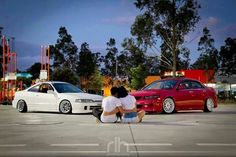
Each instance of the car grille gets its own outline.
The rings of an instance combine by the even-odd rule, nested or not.
[[[95,100],[92,102],[97,102],[101,103],[103,101],[101,100]]]
[[[90,105],[89,110],[94,110],[92,109],[96,108],[100,109],[102,107],[100,106],[91,106]]]
[[[142,98],[141,96],[135,96],[135,99],[138,100]]]

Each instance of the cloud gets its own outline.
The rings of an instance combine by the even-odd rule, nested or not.
[[[215,17],[208,17],[207,22],[206,20],[206,25],[209,26],[214,26],[218,24],[219,23],[219,19]]]
[[[232,38],[236,38],[236,23],[231,24],[227,25],[220,29],[216,30],[216,36],[220,37],[219,38],[219,39],[226,40],[226,38],[230,37]]]
[[[26,70],[28,68],[36,62],[40,62],[40,45],[34,44],[28,42],[20,41],[16,40],[14,44],[15,46],[15,48],[14,48],[17,54],[17,69],[24,70]]]
[[[102,22],[110,24],[114,24],[123,25],[132,24],[134,22],[135,18],[135,16],[126,16],[128,17],[123,17],[109,18],[103,19]]]

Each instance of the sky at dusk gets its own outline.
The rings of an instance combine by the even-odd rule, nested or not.
[[[79,48],[83,42],[87,42],[90,46],[93,52],[98,52],[105,53],[106,43],[111,37],[116,39],[118,49],[121,52],[122,48],[120,45],[124,38],[131,37],[130,28],[135,19],[135,17],[141,13],[135,6],[133,0],[0,0],[0,26],[4,27],[3,34],[9,37],[15,37],[15,50],[18,56],[18,69],[23,70],[28,68],[35,62],[39,62],[40,58],[40,45],[46,45],[55,44],[58,37],[58,31],[60,26],[65,26],[71,35],[73,40]],[[197,51],[197,44],[202,34],[203,27],[207,26],[209,29],[212,36],[215,40],[215,45],[218,49],[223,45],[225,40],[227,37],[236,38],[236,0],[198,0],[201,6],[199,13],[201,19],[197,25],[195,31],[187,35],[185,45],[187,47],[191,50],[191,62],[195,61],[199,55]]]

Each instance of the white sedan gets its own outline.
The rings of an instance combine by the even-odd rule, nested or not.
[[[19,112],[36,111],[41,111],[58,112],[58,111],[65,114],[70,113],[91,113],[93,108],[97,107],[100,108],[101,106],[102,101],[103,97],[99,95],[85,93],[78,88],[71,84],[64,82],[42,82],[34,85],[25,90],[16,92],[15,95],[14,99],[12,103],[14,108],[18,109]]]

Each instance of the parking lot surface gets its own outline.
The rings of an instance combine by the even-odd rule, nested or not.
[[[13,157],[28,156],[53,156],[57,157],[64,156],[68,157],[73,156],[132,156],[136,157],[155,156],[217,156],[221,157],[232,156],[236,156],[236,103],[229,105],[221,105],[211,113],[205,113],[201,111],[193,111],[179,112],[171,115],[161,114],[149,114],[145,116],[142,123],[134,124],[128,124],[118,123],[110,124],[96,123],[95,118],[90,114],[73,114],[67,115],[56,113],[34,112],[20,113],[11,106],[0,105],[0,156],[9,156]]]

